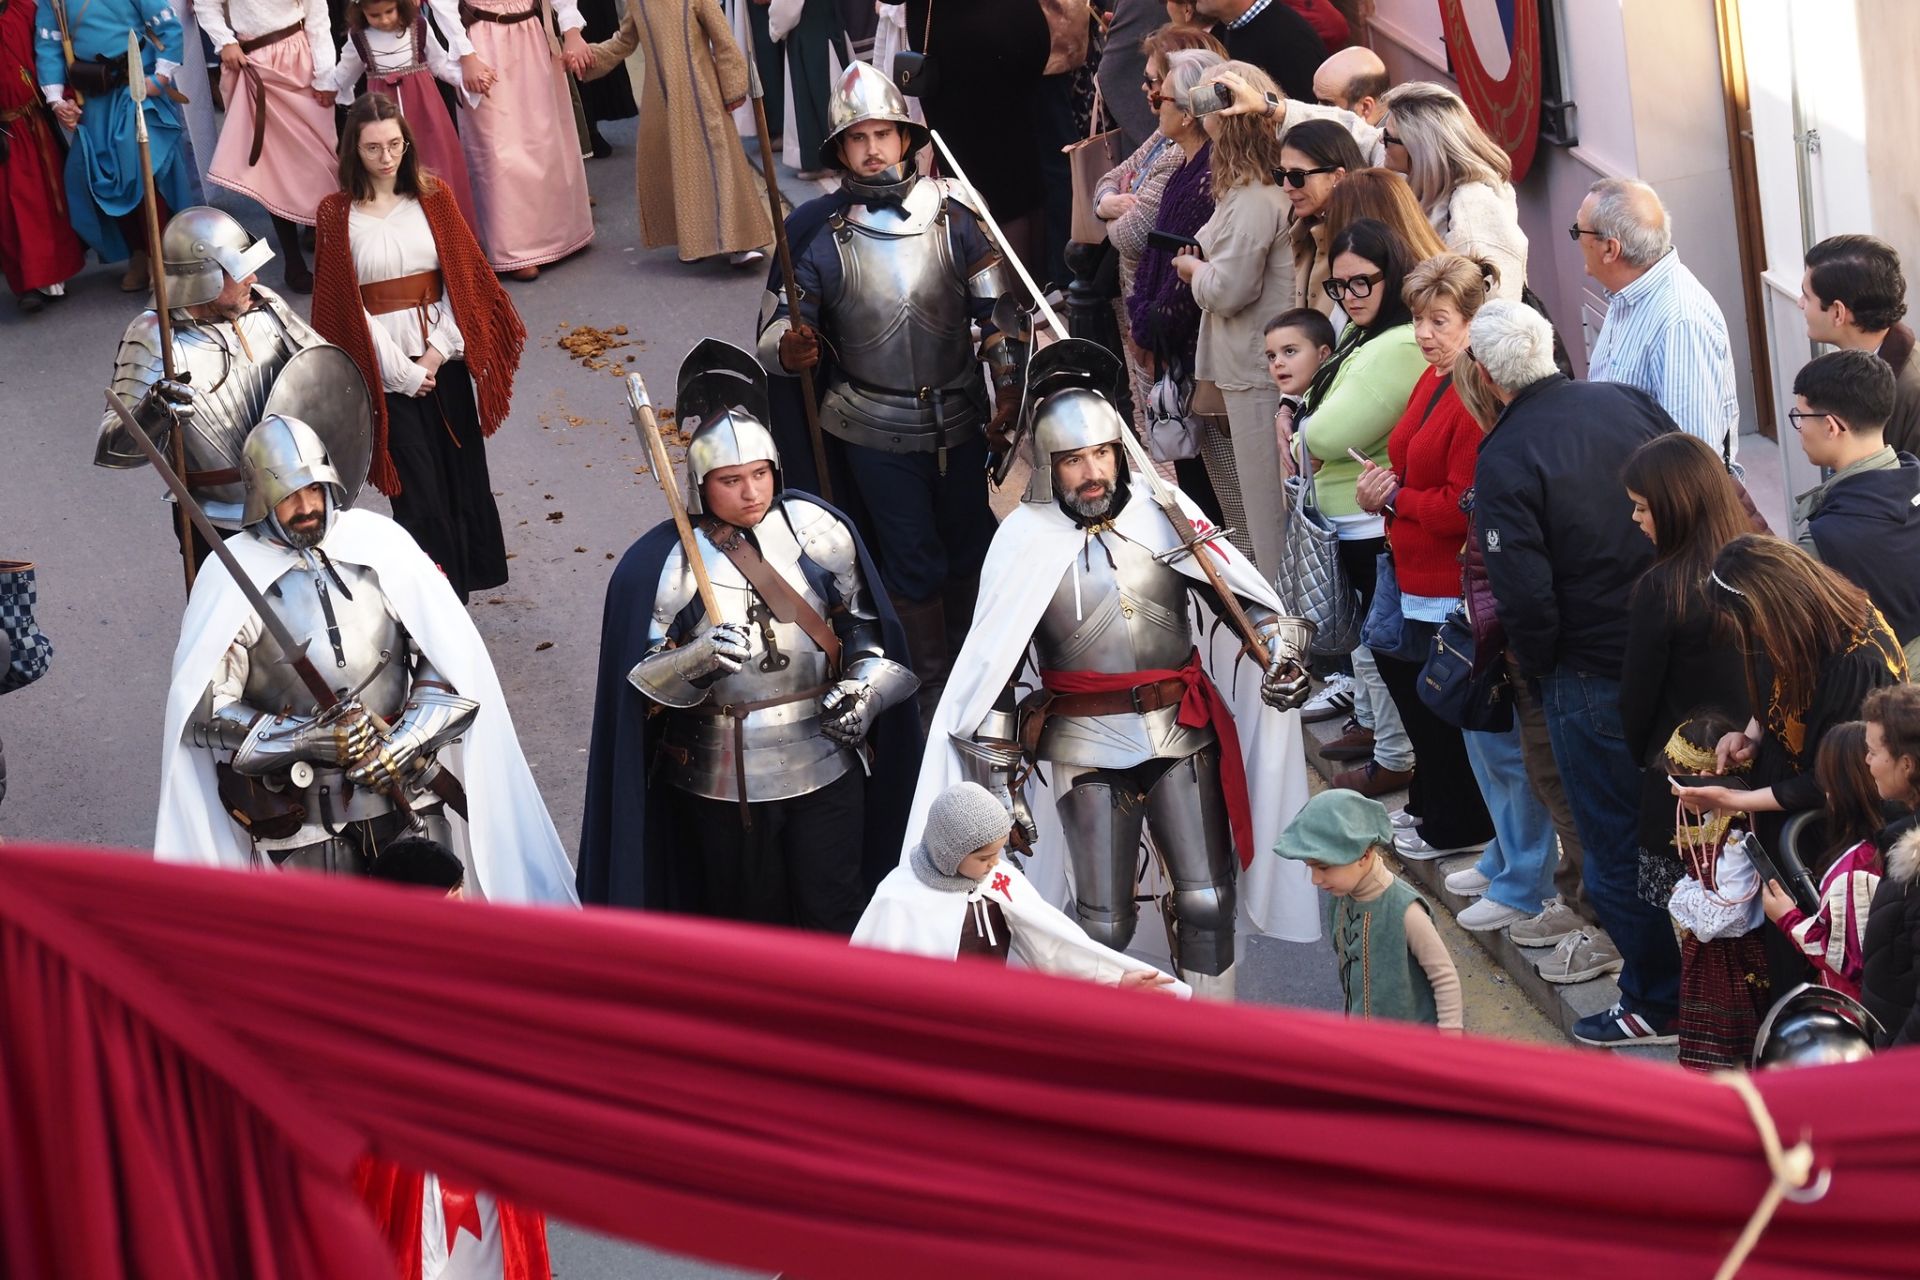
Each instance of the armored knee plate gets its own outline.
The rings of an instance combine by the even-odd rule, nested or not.
[[[1163,855],[1174,888],[1172,903],[1181,969],[1201,974],[1217,975],[1233,964],[1237,868],[1219,769],[1219,747],[1215,744],[1172,765],[1148,791],[1146,806],[1156,845]]]
[[[1132,938],[1138,917],[1134,894],[1143,810],[1134,791],[1102,775],[1090,775],[1068,788],[1057,803],[1073,871],[1076,919],[1094,940],[1123,951]]]

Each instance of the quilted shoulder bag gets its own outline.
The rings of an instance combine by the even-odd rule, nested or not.
[[[1285,478],[1287,513],[1280,559],[1281,565],[1275,580],[1276,593],[1289,612],[1314,624],[1315,632],[1310,647],[1313,653],[1332,655],[1348,653],[1358,644],[1362,617],[1359,593],[1354,589],[1340,561],[1338,531],[1317,506],[1312,468],[1308,461],[1300,469],[1302,474]],[[1306,422],[1296,428],[1296,443],[1306,460]]]
[[[1148,451],[1153,462],[1171,462],[1194,458],[1200,454],[1202,418],[1193,408],[1195,389],[1190,373],[1175,358],[1161,361],[1160,371],[1150,390],[1144,414]]]

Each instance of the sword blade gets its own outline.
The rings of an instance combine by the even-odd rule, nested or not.
[[[937,131],[929,130],[930,136],[954,178],[970,193],[974,205],[997,245],[1053,330],[1061,339],[1070,336],[1068,329],[1054,311],[1023,263],[1010,247],[1004,234],[986,204]]]

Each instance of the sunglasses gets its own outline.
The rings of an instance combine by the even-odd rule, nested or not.
[[[1383,129],[1382,131],[1381,138],[1383,145],[1392,146],[1404,146],[1402,139]]]
[[[1570,240],[1576,243],[1584,236],[1590,236],[1602,240],[1610,238],[1598,231],[1581,228],[1576,222],[1567,229]]]
[[[1331,278],[1323,283],[1323,288],[1327,296],[1336,303],[1340,303],[1348,296],[1358,299],[1364,299],[1370,296],[1375,286],[1383,281],[1385,273],[1377,271],[1366,275],[1358,275],[1347,279]]]
[[[1303,189],[1311,176],[1338,172],[1342,166],[1321,166],[1308,169],[1275,169],[1274,174],[1276,180],[1297,190]]]

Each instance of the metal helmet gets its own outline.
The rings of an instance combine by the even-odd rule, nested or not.
[[[296,351],[280,369],[260,413],[263,421],[272,415],[297,420],[316,433],[331,463],[341,489],[338,502],[342,510],[353,506],[369,475],[373,435],[372,398],[359,367],[342,347],[322,343]]]
[[[289,496],[315,483],[330,485],[337,510],[346,508],[346,490],[323,442],[313,428],[299,419],[272,413],[248,433],[242,449],[240,469],[247,494],[241,524],[249,527],[271,516],[276,506]]]
[[[1025,501],[1043,503],[1054,501],[1052,462],[1054,455],[1102,443],[1120,443],[1128,424],[1115,406],[1125,366],[1106,348],[1087,339],[1067,338],[1038,349],[1029,360],[1020,419],[1026,424],[1031,469]],[[1119,459],[1123,477],[1128,465],[1124,452]]]
[[[170,309],[209,303],[221,293],[228,275],[237,281],[253,275],[275,255],[266,239],[253,237],[231,214],[208,206],[195,206],[180,211],[169,220],[161,239],[161,255]]]
[[[1753,1068],[1764,1069],[1826,1065],[1862,1060],[1873,1055],[1873,1033],[1885,1030],[1859,1002],[1837,990],[1803,983],[1775,1002],[1757,1033],[1753,1053]]]
[[[841,74],[830,95],[828,106],[829,133],[821,144],[816,158],[821,168],[844,169],[840,154],[841,135],[855,124],[870,120],[884,120],[899,124],[908,141],[902,162],[910,162],[913,155],[932,140],[925,126],[913,120],[904,97],[888,77],[869,63],[855,60]]]
[[[676,417],[689,442],[686,451],[687,510],[697,515],[705,510],[701,486],[706,476],[717,468],[759,461],[771,461],[775,472],[775,493],[781,490],[779,450],[770,429],[766,371],[751,353],[717,339],[705,338],[684,359],[677,380]]]

